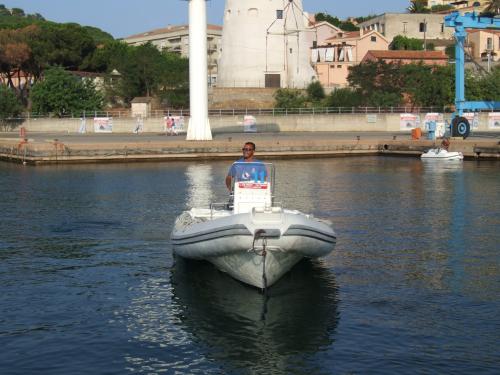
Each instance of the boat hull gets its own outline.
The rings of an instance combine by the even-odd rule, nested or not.
[[[425,153],[421,155],[421,159],[426,160],[463,160],[463,154],[460,152],[450,152],[444,149],[430,149]]]
[[[227,216],[186,225],[184,220],[178,220],[171,235],[171,239],[175,253],[183,258],[205,260],[215,265],[218,269],[247,284],[260,288],[270,287],[274,283],[304,257],[314,258],[327,255],[333,250],[336,242],[336,236],[332,228],[326,223],[296,211],[260,212],[252,212]]]

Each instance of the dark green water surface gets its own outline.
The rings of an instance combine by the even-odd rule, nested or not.
[[[499,162],[423,163],[417,159],[368,157],[360,158],[277,161],[276,195],[285,207],[298,209],[332,221],[339,237],[335,252],[320,261],[302,261],[265,295],[234,280],[204,262],[188,262],[174,258],[168,239],[175,217],[188,207],[226,200],[224,181],[229,162],[33,167],[0,163],[0,374],[406,374],[498,374],[500,367],[500,168]]]

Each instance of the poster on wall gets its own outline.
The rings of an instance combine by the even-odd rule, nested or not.
[[[165,116],[164,119],[164,129],[167,135],[176,135],[185,131],[184,123],[185,124],[184,116]]]
[[[94,119],[94,132],[97,133],[112,133],[113,127],[113,125],[112,118],[108,117],[97,117],[95,118]]]
[[[428,131],[433,129],[435,132],[435,136],[439,138],[439,137],[443,137],[445,133],[445,124],[443,116],[443,114],[439,113],[427,113],[424,118],[424,129]]]
[[[463,115],[463,117],[467,119],[470,125],[470,128],[473,129],[478,129],[479,125],[479,113],[475,112],[464,112]]]
[[[256,119],[254,116],[250,115],[245,115],[243,120],[244,132],[257,132]]]
[[[405,130],[410,131],[415,128],[419,126],[419,118],[417,115],[413,114],[406,113],[404,114],[400,114],[400,130]]]
[[[489,129],[496,129],[496,130],[500,129],[500,112],[494,112],[488,114],[488,119]]]

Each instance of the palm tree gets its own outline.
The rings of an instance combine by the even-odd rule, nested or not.
[[[484,13],[488,13],[494,15],[500,15],[500,0],[489,0],[487,4],[488,4],[486,8],[484,9]]]
[[[426,0],[412,0],[410,1],[411,5],[407,8],[410,13],[427,13],[430,11],[427,7],[428,1]]]

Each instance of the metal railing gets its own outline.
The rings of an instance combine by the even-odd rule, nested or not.
[[[259,116],[317,115],[356,114],[390,114],[411,113],[415,114],[436,113],[450,113],[454,112],[454,108],[450,106],[440,107],[435,106],[427,107],[415,107],[407,106],[405,107],[322,107],[300,108],[244,108],[222,109],[209,109],[208,114],[211,117],[238,116],[250,115]],[[61,116],[49,113],[27,113],[15,118],[5,119],[6,120],[22,120],[42,118],[52,118],[56,119],[60,118],[75,119],[101,117],[124,118],[135,119],[142,116],[133,115],[131,110],[110,110],[106,111],[88,111],[80,113],[74,113]],[[189,117],[190,113],[189,109],[169,109],[152,111],[146,116],[142,118],[160,118],[170,116],[176,116]],[[495,112],[491,108],[480,112]]]

